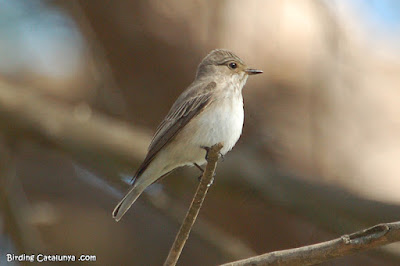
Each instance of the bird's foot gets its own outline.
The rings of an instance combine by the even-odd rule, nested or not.
[[[219,151],[219,156],[222,160],[222,162],[224,162],[224,158],[225,159],[223,154],[220,152]]]
[[[196,163],[193,163],[194,166],[201,171],[202,174],[197,178],[200,183],[200,181],[203,175],[204,171],[204,169]]]
[[[208,155],[209,151],[211,148],[210,147],[202,146],[200,147],[206,151],[206,153],[205,160],[208,161]]]
[[[197,169],[199,169],[203,174],[204,170],[204,169],[196,163],[193,163],[194,167],[195,165]]]
[[[200,147],[206,151],[206,155],[205,158],[207,162],[208,160],[208,154],[210,149],[211,149],[210,147],[202,146]],[[223,159],[221,160],[224,161],[224,155],[220,152],[218,152],[219,157]]]
[[[202,146],[200,147],[206,151],[205,161],[206,160],[207,162],[209,158],[208,157],[209,150],[211,149],[210,147]],[[199,166],[198,164],[194,163],[194,164],[203,174],[198,177],[198,181],[200,182],[202,177],[204,173],[204,169]],[[208,185],[209,188],[212,184],[213,184],[214,180],[215,175],[216,177],[216,173],[214,170],[213,176]],[[219,157],[223,159],[221,160],[224,161],[224,156],[220,151],[219,153]]]

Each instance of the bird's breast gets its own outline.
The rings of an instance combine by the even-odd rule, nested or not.
[[[199,146],[205,146],[210,147],[217,143],[222,142],[224,146],[220,153],[224,154],[231,150],[238,140],[242,132],[244,118],[243,99],[240,93],[234,94],[216,99],[201,113],[196,117],[193,124],[197,130],[194,131],[194,138]]]

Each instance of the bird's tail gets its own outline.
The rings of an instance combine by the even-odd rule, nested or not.
[[[143,186],[139,186],[133,185],[127,193],[114,209],[112,213],[113,218],[118,222],[122,217],[129,209],[133,203],[134,203],[144,190]]]

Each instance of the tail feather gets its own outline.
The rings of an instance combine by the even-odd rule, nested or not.
[[[157,168],[151,166],[146,169],[146,171],[140,175],[140,179],[136,173],[132,186],[126,194],[118,204],[117,204],[112,213],[112,217],[118,222],[129,209],[147,187],[160,178],[160,174]]]
[[[112,214],[113,218],[118,222],[122,217],[129,209],[131,206],[137,199],[141,194],[144,190],[139,186],[133,186],[124,197],[117,205],[113,211]]]

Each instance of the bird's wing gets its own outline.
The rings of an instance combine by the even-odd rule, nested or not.
[[[179,97],[172,107],[167,115],[158,127],[149,147],[147,155],[143,162],[138,169],[135,175],[135,182],[141,175],[155,157],[159,151],[171,141],[189,121],[203,111],[206,106],[211,102],[211,92],[216,86],[216,82],[210,82],[208,85],[201,89],[197,86],[189,88]]]

